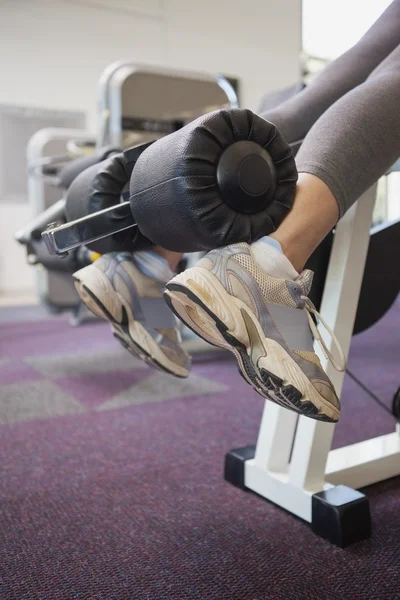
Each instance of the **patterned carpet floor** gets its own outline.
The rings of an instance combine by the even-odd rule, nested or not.
[[[224,483],[222,474],[225,451],[255,442],[264,401],[239,378],[235,364],[228,358],[197,360],[189,380],[178,380],[151,370],[118,347],[105,324],[93,322],[71,329],[66,318],[36,318],[35,310],[16,314],[2,310],[0,320],[0,600],[304,600],[400,600],[400,477],[368,488],[374,526],[373,538],[341,550],[314,536],[306,524],[273,505]],[[400,330],[400,303],[377,326],[353,339],[350,363],[351,370],[388,405],[400,382],[398,334]],[[338,446],[394,431],[393,420],[347,377],[343,397],[343,416],[336,429],[334,443]]]

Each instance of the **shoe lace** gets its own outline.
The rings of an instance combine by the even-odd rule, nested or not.
[[[346,371],[346,358],[339,342],[335,334],[323,318],[316,309],[312,301],[306,296],[301,296],[301,298],[305,303],[305,308],[308,318],[311,330],[315,338],[318,342],[325,358],[330,361],[332,365],[337,371],[342,372]],[[312,313],[322,325],[331,337],[338,352],[339,356],[339,364],[335,359],[333,355],[329,350],[317,327],[312,317]]]

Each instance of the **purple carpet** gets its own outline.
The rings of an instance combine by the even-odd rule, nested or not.
[[[0,322],[0,599],[21,600],[314,600],[395,600],[400,598],[400,477],[368,488],[374,526],[373,538],[342,550],[315,536],[306,524],[273,505],[223,482],[223,457],[227,450],[255,442],[264,402],[238,377],[235,363],[226,359],[197,362],[190,379],[183,382],[155,372],[135,360],[115,343],[105,325],[96,322],[72,329],[64,318],[20,320],[15,317]],[[377,326],[354,339],[349,367],[388,405],[399,382],[399,359],[400,303]],[[337,446],[393,431],[393,420],[348,378],[343,396],[343,415],[334,438]]]

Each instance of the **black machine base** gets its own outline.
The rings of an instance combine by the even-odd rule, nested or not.
[[[342,548],[370,537],[372,532],[371,518],[368,498],[359,491],[343,485],[339,485],[313,495],[312,500],[312,528],[313,532]]]
[[[342,548],[354,543],[367,539],[371,536],[372,530],[371,519],[368,499],[364,494],[346,486],[340,485],[327,490],[314,494],[312,498],[312,516],[311,529],[317,535]],[[243,490],[248,490],[245,485],[245,462],[255,457],[255,445],[232,450],[226,454],[225,459],[224,477],[226,481]]]
[[[245,447],[232,450],[225,455],[224,476],[225,480],[235,486],[243,490],[249,489],[244,486],[245,469],[245,463],[246,461],[254,458],[255,454],[255,445],[251,445]]]

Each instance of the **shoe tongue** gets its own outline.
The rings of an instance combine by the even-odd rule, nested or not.
[[[313,280],[314,275],[313,271],[306,269],[299,276],[296,281],[296,282],[300,284],[304,292],[304,295],[309,295],[311,288]]]

